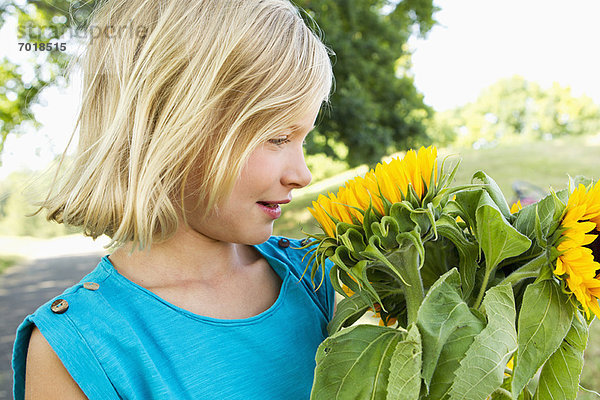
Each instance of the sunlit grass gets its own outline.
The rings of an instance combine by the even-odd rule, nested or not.
[[[524,180],[532,183],[544,189],[553,188],[557,190],[567,187],[568,183],[568,176],[585,175],[596,180],[600,178],[600,143],[592,138],[586,137],[532,143],[517,145],[504,145],[493,148],[476,150],[469,149],[455,150],[444,150],[445,155],[451,152],[458,153],[462,159],[461,165],[456,179],[458,183],[465,183],[469,181],[473,173],[480,169],[484,170],[499,184],[508,200],[512,194],[512,183],[517,180]]]

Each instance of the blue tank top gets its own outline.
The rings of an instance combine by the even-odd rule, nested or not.
[[[300,241],[272,236],[266,243],[255,246],[282,280],[279,296],[271,307],[258,315],[245,319],[222,320],[198,315],[173,305],[119,274],[105,256],[98,266],[79,283],[42,306],[19,326],[13,352],[14,388],[15,400],[23,399],[26,355],[32,328],[35,324],[49,343],[68,371],[89,399],[208,399],[221,400],[308,399],[313,381],[316,349],[327,336],[326,326],[333,314],[334,294],[328,275],[330,264],[326,267],[325,282],[316,292],[310,280],[310,271],[301,278],[308,258],[301,260],[308,250],[299,250]]]

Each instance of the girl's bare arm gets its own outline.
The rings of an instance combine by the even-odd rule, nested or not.
[[[31,336],[29,344],[26,365],[25,394],[25,400],[42,399],[52,400],[55,399],[64,399],[71,400],[88,399],[83,392],[72,378],[56,354],[46,340],[37,327],[34,327]]]

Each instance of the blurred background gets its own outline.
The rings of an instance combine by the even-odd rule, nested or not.
[[[313,174],[313,184],[297,192],[293,203],[285,206],[282,218],[276,222],[275,234],[297,237],[318,230],[306,209],[319,193],[336,190],[345,180],[364,173],[382,159],[422,145],[436,144],[442,155],[458,155],[462,162],[456,181],[467,182],[476,170],[483,169],[498,182],[509,201],[534,202],[550,190],[567,187],[569,176],[585,175],[596,180],[600,179],[600,53],[596,50],[600,39],[600,3],[596,0],[525,0],[438,0],[299,0],[294,2],[306,10],[306,19],[316,21],[322,31],[323,40],[335,53],[333,60],[337,86],[330,105],[321,112],[316,130],[307,137],[306,157]],[[104,252],[105,237],[94,242],[62,226],[46,222],[44,215],[25,216],[36,210],[33,204],[52,182],[39,173],[57,163],[73,132],[81,88],[78,67],[68,62],[81,51],[84,42],[103,32],[85,23],[96,1],[0,1],[0,297],[2,310],[9,308],[10,293],[2,289],[11,272],[45,257]],[[593,322],[581,385],[600,392],[600,326]],[[598,398],[582,391],[578,399]],[[6,386],[8,375],[0,375],[0,386]],[[77,144],[76,132],[67,156]],[[67,281],[56,284],[63,289],[71,284]],[[134,23],[124,34],[134,34]]]

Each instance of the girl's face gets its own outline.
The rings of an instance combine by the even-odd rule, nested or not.
[[[250,156],[238,179],[230,196],[219,208],[219,213],[213,213],[204,221],[194,221],[193,215],[188,215],[188,221],[192,229],[211,239],[233,243],[258,244],[267,240],[272,234],[273,223],[281,214],[280,205],[291,201],[293,189],[302,188],[310,183],[311,175],[304,160],[303,145],[304,139],[313,128],[320,104],[297,121],[287,132],[259,146]]]

